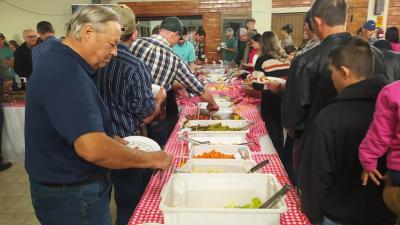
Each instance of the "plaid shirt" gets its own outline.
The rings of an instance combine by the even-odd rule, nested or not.
[[[98,70],[94,77],[94,81],[102,98],[106,104],[110,113],[112,120],[112,126],[113,134],[122,137],[137,135],[139,126],[143,124],[142,119],[154,111],[154,99],[151,87],[151,75],[146,65],[139,59],[131,54],[128,47],[121,43],[118,46],[117,56],[110,61],[106,66]]]
[[[169,45],[168,41],[163,37],[159,35],[153,35],[149,38],[142,38],[135,41],[132,46],[132,53],[137,57],[143,60],[150,69],[153,79],[153,83],[159,85],[164,86],[167,91],[171,89],[173,82],[176,80],[187,88],[191,92],[198,95],[204,94],[205,89],[203,83],[196,78],[187,65],[175,54],[173,52]]]

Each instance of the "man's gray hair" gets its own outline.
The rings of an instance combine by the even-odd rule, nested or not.
[[[240,36],[245,35],[247,35],[247,30],[244,28],[240,28],[239,33]]]
[[[231,27],[227,27],[229,28],[226,28],[226,32],[234,33],[234,31]]]
[[[93,25],[96,31],[100,31],[104,24],[111,21],[120,22],[120,19],[117,13],[115,13],[112,9],[103,6],[93,5],[89,5],[83,7],[73,15],[71,19],[67,25],[67,35],[71,35],[74,38],[78,40],[80,39],[80,32],[85,25],[89,24]]]

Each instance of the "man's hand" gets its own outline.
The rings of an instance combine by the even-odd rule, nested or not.
[[[154,158],[154,164],[155,162],[153,169],[167,170],[171,165],[172,161],[172,156],[167,153],[164,151],[158,151],[156,152],[152,152],[157,155]]]
[[[269,81],[264,84],[267,86],[268,90],[272,91],[270,92],[277,93],[281,88],[281,86],[279,82],[275,81]]]
[[[12,91],[13,80],[6,80],[4,81],[3,82],[3,87],[6,92],[11,93]]]
[[[215,103],[208,103],[207,108],[209,112],[218,111],[219,109],[219,108],[218,104],[214,102]]]
[[[116,135],[114,135],[113,138],[114,140],[121,144],[126,145],[129,143],[129,142],[120,137]]]
[[[159,91],[156,95],[155,97],[157,101],[161,103],[162,102],[166,99],[167,95],[165,90],[162,86]]]
[[[361,176],[362,181],[362,185],[365,186],[366,186],[369,178],[371,178],[371,179],[375,184],[379,186],[380,184],[379,180],[382,180],[383,178],[383,177],[379,171],[375,169],[374,171],[370,172],[364,170]]]

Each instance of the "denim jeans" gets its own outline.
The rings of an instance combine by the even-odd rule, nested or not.
[[[340,224],[335,222],[326,217],[324,217],[323,220],[322,225],[342,225]]]
[[[111,183],[110,177],[107,179],[85,185],[72,187],[53,187],[45,186],[31,179],[30,180],[30,185],[32,201],[36,216],[42,225],[111,225],[111,217],[109,209],[109,203]]]

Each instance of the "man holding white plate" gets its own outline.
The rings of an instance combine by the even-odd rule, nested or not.
[[[121,31],[120,18],[115,12],[108,8],[96,5],[91,5],[83,7],[73,15],[68,25],[66,39],[62,42],[53,43],[50,50],[34,68],[30,80],[30,84],[27,94],[25,129],[25,143],[26,149],[25,166],[29,176],[32,201],[36,216],[42,225],[51,225],[55,224],[64,225],[78,224],[97,225],[111,225],[111,217],[109,207],[109,198],[111,183],[109,173],[110,169],[143,168],[166,169],[171,165],[171,156],[162,151],[152,152],[142,151],[138,148],[130,148],[113,138],[110,115],[92,79],[95,70],[105,66],[111,59],[117,55],[117,46],[120,41]]]
[[[138,147],[144,151],[150,151],[161,150],[157,143],[151,140],[141,136],[134,136],[139,134],[140,127],[150,122],[159,114],[162,102],[166,99],[166,91],[161,87],[153,84],[154,97],[152,91],[152,78],[149,70],[145,64],[131,53],[129,49],[130,45],[137,39],[137,33],[134,13],[130,8],[124,5],[116,5],[111,8],[120,16],[121,31],[120,42],[117,47],[117,56],[112,58],[110,62],[104,67],[98,70],[94,80],[101,96],[107,107],[110,112],[112,123],[112,134],[121,137],[130,142],[128,147]],[[117,218],[116,225],[127,225],[131,216],[144,191],[148,181],[144,169],[131,168],[125,169],[112,170],[111,177],[113,183],[115,200],[117,208]]]

